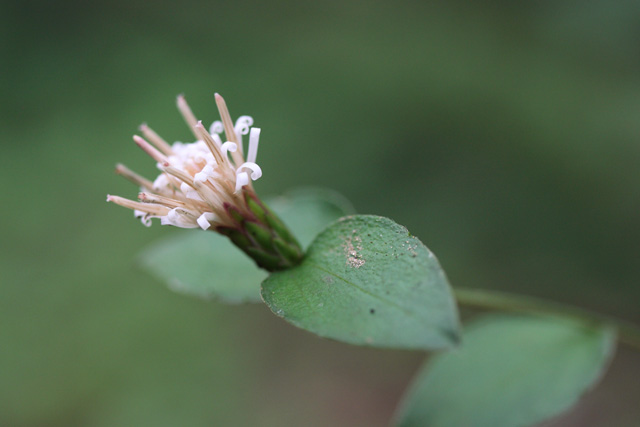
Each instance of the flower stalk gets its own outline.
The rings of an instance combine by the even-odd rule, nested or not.
[[[640,350],[640,327],[635,324],[580,308],[567,305],[534,297],[487,290],[455,287],[454,292],[458,305],[474,308],[522,313],[537,315],[550,315],[570,317],[585,322],[612,326],[616,328],[619,341]]]

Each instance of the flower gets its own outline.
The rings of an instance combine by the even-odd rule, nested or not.
[[[175,142],[171,145],[145,124],[139,127],[144,137],[134,136],[134,142],[154,160],[162,173],[152,182],[120,164],[116,165],[116,172],[141,188],[137,201],[111,195],[106,196],[108,201],[134,210],[134,214],[145,226],[151,226],[151,218],[159,218],[162,225],[171,225],[183,228],[211,229],[227,236],[239,247],[255,260],[259,266],[271,271],[297,264],[303,255],[300,246],[284,225],[255,194],[252,182],[262,177],[262,171],[256,162],[260,129],[253,127],[253,119],[249,116],[241,116],[233,123],[224,99],[216,92],[215,99],[222,121],[214,121],[208,130],[196,118],[182,95],[177,97],[177,106],[197,139],[192,143]],[[242,136],[249,134],[247,159],[244,159]],[[226,138],[225,142],[220,135],[224,132]]]

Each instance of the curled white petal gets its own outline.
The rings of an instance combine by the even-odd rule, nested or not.
[[[246,116],[240,116],[236,121],[234,127],[235,132],[239,134],[244,135],[248,134],[249,132],[250,127],[253,125],[254,121],[252,117],[248,116],[244,115]]]
[[[150,227],[152,224],[150,215],[146,212],[145,212],[138,210],[134,210],[134,217],[140,219],[142,224],[147,227]]]
[[[188,210],[180,208],[174,208],[168,212],[166,216],[161,217],[161,225],[171,225],[182,228],[196,228],[198,227],[196,215],[192,212]]]
[[[224,131],[224,127],[221,121],[215,121],[211,124],[210,129],[210,134],[212,134],[213,135],[222,133]]]
[[[256,163],[252,162],[245,162],[237,168],[238,172],[246,168],[251,170],[252,171],[251,175],[251,179],[255,181],[255,180],[259,179],[262,175],[262,171],[261,169]]]
[[[208,178],[214,175],[213,167],[211,165],[207,164],[200,172],[194,175],[194,181],[203,182],[207,182]]]
[[[238,147],[236,143],[229,141],[227,141],[221,145],[221,149],[223,153],[223,155],[226,159],[228,152],[234,152],[236,151]]]
[[[180,189],[185,196],[189,199],[190,199],[198,201],[204,201],[197,191],[195,191],[192,187],[187,184],[183,182],[183,183],[180,184]]]
[[[214,133],[210,135],[212,136],[212,138],[220,147],[222,145],[222,141],[219,135]]]
[[[259,140],[261,129],[259,128],[251,128],[249,140],[249,147],[248,151],[247,162],[254,163],[256,162],[258,148]]]
[[[211,221],[215,220],[216,219],[216,215],[214,213],[210,212],[204,212],[199,218],[198,216],[197,222],[200,227],[204,230],[210,229],[211,225]]]
[[[236,183],[235,192],[238,193],[243,186],[248,185],[250,181],[249,176],[246,172],[238,172],[236,176]]]
[[[202,197],[196,190],[191,189],[185,193],[185,196],[189,199],[204,202],[204,201]]]

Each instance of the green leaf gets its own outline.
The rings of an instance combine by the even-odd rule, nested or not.
[[[268,275],[266,271],[259,269],[254,262],[224,237],[210,231],[196,230],[181,230],[176,235],[161,240],[144,251],[141,257],[142,266],[150,273],[167,284],[172,290],[205,298],[217,298],[227,303],[259,302],[259,283]]]
[[[418,375],[402,404],[397,417],[399,426],[455,426],[494,427],[527,426],[539,423],[568,409],[600,378],[614,350],[615,332],[607,327],[580,323],[564,318],[493,315],[475,323],[465,331],[462,345],[459,349],[433,357]]]
[[[269,199],[267,204],[286,224],[303,247],[306,248],[325,227],[340,217],[355,213],[354,209],[348,200],[338,193],[330,190],[314,188],[299,188],[291,191],[282,196]]]
[[[329,226],[314,240],[301,264],[291,269],[274,273],[263,282],[262,297],[274,313],[297,326],[322,336],[354,344],[381,347],[421,349],[445,348],[457,343],[459,326],[456,306],[446,278],[436,258],[418,239],[410,235],[407,229],[386,218],[362,215],[343,218]]]
[[[209,231],[195,230],[181,230],[176,235],[163,239],[146,249],[141,256],[141,263],[147,271],[166,283],[172,290],[206,298],[216,298],[228,303],[260,302],[260,283],[267,277],[268,273],[258,268],[255,263],[232,244],[225,237]],[[351,205],[340,195],[332,191],[312,188],[295,190],[284,195],[267,201],[271,208],[288,226],[303,246],[308,245],[316,234],[333,221],[342,216],[353,212]]]

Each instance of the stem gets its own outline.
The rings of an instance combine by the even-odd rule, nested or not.
[[[465,288],[455,288],[454,293],[459,304],[465,306],[486,309],[500,310],[514,312],[520,312],[538,315],[560,315],[575,318],[583,321],[608,324],[617,328],[619,341],[640,350],[640,327],[632,323],[617,319],[584,309],[538,298],[495,291]]]

